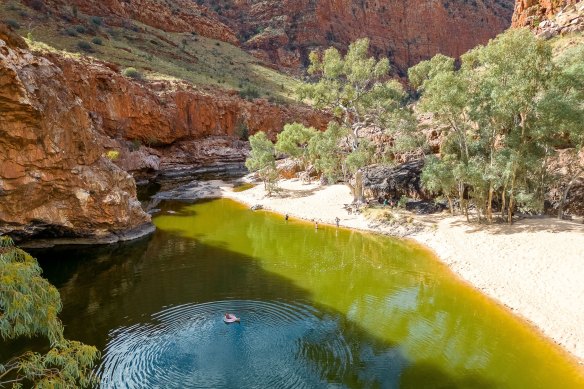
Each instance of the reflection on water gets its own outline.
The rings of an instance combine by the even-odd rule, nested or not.
[[[396,240],[324,226],[317,231],[306,223],[292,221],[264,212],[254,213],[226,199],[190,204],[161,202],[162,213],[154,220],[159,229],[153,237],[134,243],[87,250],[62,248],[39,254],[46,276],[59,287],[65,306],[62,316],[68,336],[100,347],[105,352],[99,368],[103,388],[178,387],[308,387],[471,388],[584,388],[582,372],[557,349],[511,315],[457,280],[422,248]],[[227,310],[242,318],[241,324],[225,325],[221,318]]]

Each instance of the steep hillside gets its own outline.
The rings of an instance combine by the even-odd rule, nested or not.
[[[218,14],[220,21],[237,31],[243,46],[258,57],[288,68],[296,68],[305,64],[310,50],[332,46],[346,48],[350,42],[363,37],[370,37],[373,54],[390,57],[401,74],[410,66],[439,52],[452,56],[458,56],[478,44],[485,43],[510,25],[513,9],[513,0],[445,0],[441,1],[429,0],[294,0],[272,1],[242,0],[200,0]]]
[[[45,51],[65,51],[72,57],[89,56],[119,65],[118,71],[128,67],[138,68],[148,80],[183,80],[196,85],[218,87],[222,89],[243,91],[246,97],[264,97],[276,102],[292,101],[297,81],[270,68],[237,46],[214,38],[232,41],[231,35],[215,34],[194,19],[190,25],[188,17],[182,14],[173,15],[170,5],[152,1],[146,3],[161,6],[153,9],[145,4],[135,4],[135,8],[130,7],[128,2],[79,2],[79,5],[64,5],[57,1],[49,1],[45,4],[41,1],[23,2],[12,0],[0,3],[0,20],[10,24],[20,35],[30,38],[33,49]],[[190,8],[180,8],[187,12]],[[111,4],[112,12],[107,11]],[[187,0],[186,4],[195,4]],[[215,25],[222,25],[214,20]]]

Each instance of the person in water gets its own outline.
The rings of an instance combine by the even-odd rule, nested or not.
[[[315,220],[315,229],[318,229],[318,221]]]
[[[285,216],[285,220],[288,221],[289,217],[288,213],[286,213]]]
[[[339,225],[340,220],[338,216],[337,218],[336,216],[335,221],[337,227],[338,229]]]

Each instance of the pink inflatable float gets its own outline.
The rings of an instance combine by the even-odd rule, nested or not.
[[[240,322],[240,318],[239,318],[232,314],[228,313],[226,313],[223,319],[225,323],[231,323]]]

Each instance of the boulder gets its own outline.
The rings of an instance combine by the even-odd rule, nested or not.
[[[374,165],[362,169],[363,173],[363,184],[366,197],[371,198],[380,198],[378,197],[398,199],[404,196],[417,199],[428,199],[427,194],[422,190],[420,177],[424,163],[423,159],[417,159],[395,166]]]

